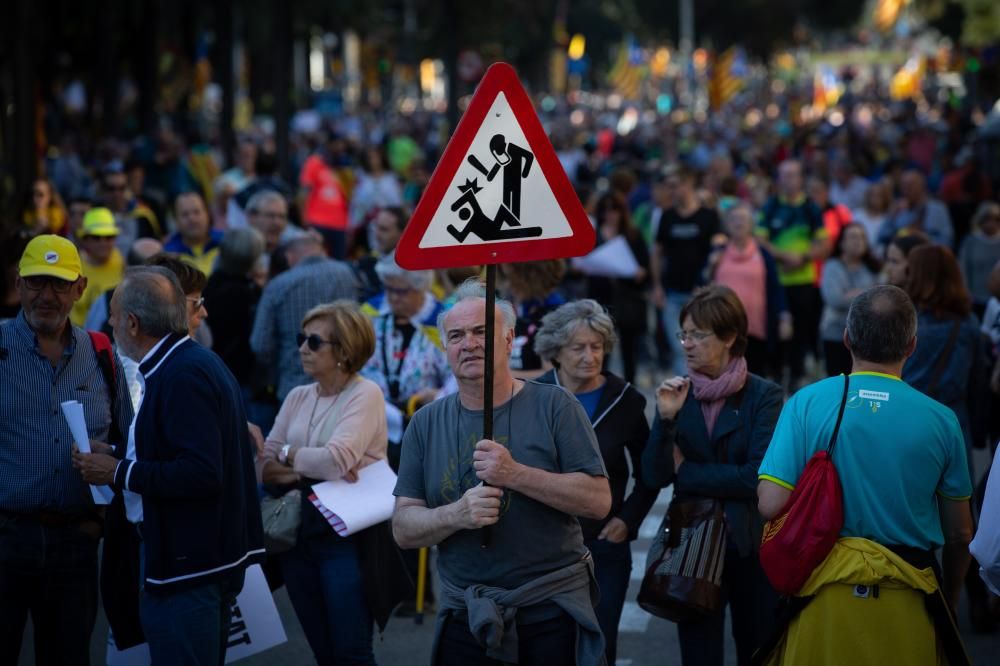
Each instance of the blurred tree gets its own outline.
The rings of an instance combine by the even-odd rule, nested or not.
[[[914,5],[919,13],[945,34],[961,42],[964,46],[983,47],[1000,43],[1000,4],[995,0],[915,0]]]
[[[795,29],[801,24],[820,30],[832,30],[850,27],[860,17],[867,0],[699,0],[694,4],[696,40],[700,43],[707,39],[716,50],[722,50],[734,44],[740,44],[756,55],[764,56],[793,42]],[[635,7],[635,13],[642,21],[634,28],[641,34],[661,37],[665,34],[675,38],[678,34],[679,0],[631,0]]]

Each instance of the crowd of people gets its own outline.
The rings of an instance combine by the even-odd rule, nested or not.
[[[773,663],[833,663],[899,646],[920,626],[941,637],[914,605],[939,591],[953,614],[964,583],[974,630],[995,630],[1000,506],[972,467],[971,449],[994,447],[1000,434],[1000,210],[994,186],[963,142],[968,128],[956,114],[934,123],[906,105],[885,122],[791,127],[774,119],[748,126],[665,118],[621,135],[594,114],[575,124],[547,115],[552,140],[603,245],[622,237],[638,268],[629,276],[589,275],[573,261],[553,260],[501,266],[497,312],[486,313],[480,268],[408,272],[393,254],[441,146],[432,119],[401,120],[359,139],[336,130],[301,138],[296,183],[284,180],[267,137],[247,134],[230,169],[166,129],[150,142],[110,142],[86,160],[71,150],[55,155],[2,244],[0,478],[0,652],[16,663],[26,617],[33,619],[37,663],[87,663],[99,588],[118,647],[149,643],[154,663],[222,663],[229,609],[248,565],[264,561],[272,586],[285,585],[317,663],[373,663],[373,634],[412,593],[417,548],[436,547],[439,587],[427,592],[438,613],[434,663],[615,663],[619,624],[633,566],[631,546],[660,489],[672,485],[674,507],[711,499],[725,517],[727,539],[720,566],[723,601],[710,615],[678,621],[682,664],[722,664],[727,605],[740,665],[767,646]],[[836,461],[844,484],[844,525],[834,564],[817,571],[816,602],[788,617],[759,562],[764,521],[779,515],[809,459],[834,428],[842,374],[853,389]],[[345,539],[334,532],[304,491],[319,480],[356,479],[360,469],[386,458],[398,475],[394,518]],[[298,518],[289,548],[272,548],[260,498],[291,497]],[[71,436],[58,405],[83,402],[90,453]],[[483,438],[485,363],[494,362],[494,433]],[[885,603],[862,606],[837,585],[880,585]],[[891,561],[875,580],[857,578],[862,557]],[[112,487],[116,498],[104,509],[91,502],[87,483]],[[495,357],[485,359],[485,318],[495,316]],[[975,525],[985,583],[967,555]],[[928,555],[944,546],[942,568]]]

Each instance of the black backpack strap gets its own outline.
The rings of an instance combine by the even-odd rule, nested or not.
[[[845,374],[844,377],[844,385],[843,392],[836,424],[828,445],[828,454],[831,458],[836,444],[843,417],[845,410],[848,397],[849,381],[849,375]]]
[[[108,336],[101,332],[95,331],[88,331],[98,364],[107,388],[111,415],[111,426],[109,430],[109,439],[117,444],[124,443],[117,420],[117,410],[116,405],[117,401],[116,368],[114,351]]]

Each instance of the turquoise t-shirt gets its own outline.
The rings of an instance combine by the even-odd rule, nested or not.
[[[841,536],[866,538],[885,545],[900,545],[929,549],[944,544],[936,494],[955,500],[967,499],[972,494],[963,435],[953,412],[895,377],[878,373],[863,372],[851,374],[848,401],[833,458],[843,488],[845,521]],[[843,387],[842,375],[821,381],[798,391],[785,405],[757,475],[792,490],[813,453],[827,446],[835,424]]]

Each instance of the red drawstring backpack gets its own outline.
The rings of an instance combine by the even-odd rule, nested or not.
[[[762,567],[775,590],[786,595],[796,595],[814,570],[829,554],[838,538],[844,522],[842,488],[832,457],[847,402],[849,377],[845,374],[843,394],[836,423],[827,449],[816,452],[808,462],[792,494],[778,516],[765,525],[759,556]]]

